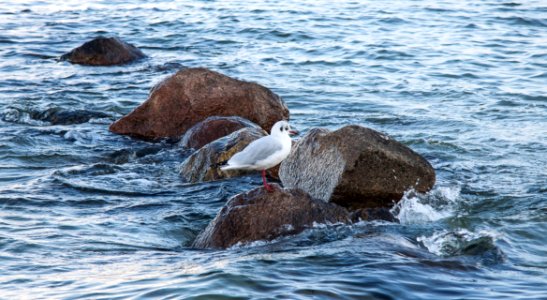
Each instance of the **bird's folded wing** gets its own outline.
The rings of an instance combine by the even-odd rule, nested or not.
[[[271,156],[275,153],[282,150],[282,144],[278,141],[268,136],[268,137],[256,140],[250,144],[242,151],[236,154],[230,159],[229,164],[246,165],[252,165],[259,161],[266,159]]]

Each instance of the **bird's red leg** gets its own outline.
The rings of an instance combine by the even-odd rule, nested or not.
[[[273,192],[273,187],[267,183],[266,178],[266,171],[264,170],[262,170],[262,176],[263,182],[265,189],[269,192]]]

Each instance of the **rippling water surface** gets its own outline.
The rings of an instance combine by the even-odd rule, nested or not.
[[[334,299],[547,298],[547,3],[543,1],[448,1],[291,1],[267,1],[263,3],[212,1],[84,1],[2,1],[0,16],[0,299],[60,299],[229,298]],[[319,225],[298,235],[217,252],[191,249],[190,244],[230,196],[260,185],[259,175],[194,185],[182,182],[177,167],[190,152],[167,142],[153,144],[115,135],[106,130],[109,124],[145,100],[152,85],[181,68],[205,66],[230,76],[261,83],[282,96],[291,110],[292,123],[304,132],[313,127],[337,128],[352,122],[383,131],[425,156],[437,170],[438,182],[429,195],[406,195],[394,210],[402,223],[363,222],[352,226]],[[57,61],[56,57],[98,35],[116,35],[141,48],[150,57],[130,65],[118,67],[85,67]],[[76,124],[52,123],[47,114],[77,110],[86,116]]]

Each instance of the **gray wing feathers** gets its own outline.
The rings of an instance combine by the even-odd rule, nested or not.
[[[252,165],[259,161],[265,159],[273,154],[278,151],[282,151],[282,144],[277,141],[269,136],[268,136],[257,140],[256,140],[249,144],[244,150],[240,152],[235,154],[228,162],[229,165],[233,164],[238,165]]]

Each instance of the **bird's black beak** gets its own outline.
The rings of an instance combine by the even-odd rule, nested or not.
[[[290,136],[295,136],[299,134],[299,131],[292,129],[288,131]]]

